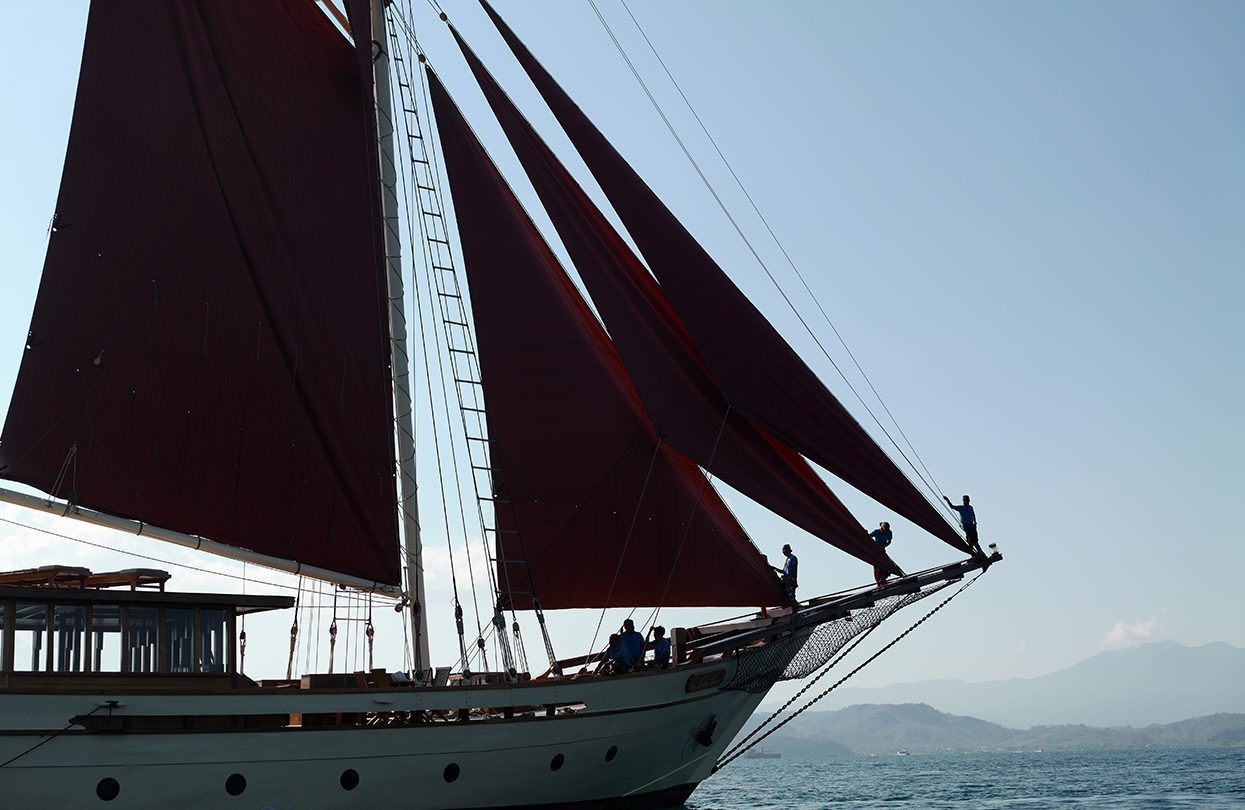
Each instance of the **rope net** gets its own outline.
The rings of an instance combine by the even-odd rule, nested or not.
[[[953,583],[945,582],[918,592],[885,596],[878,599],[872,607],[857,609],[846,617],[799,631],[759,649],[751,649],[740,655],[735,675],[725,688],[757,693],[768,691],[777,681],[803,679],[822,667],[853,639],[873,629],[894,613],[939,591]]]

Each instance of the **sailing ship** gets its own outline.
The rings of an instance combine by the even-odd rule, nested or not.
[[[975,554],[535,59],[493,7],[484,8],[597,181],[637,248],[633,250],[454,29],[453,35],[587,290],[590,307],[461,113],[436,72],[412,47],[409,24],[387,3],[188,1],[153,4],[93,2],[59,197],[25,351],[0,440],[0,476],[41,493],[2,490],[4,501],[318,579],[393,602],[411,616],[406,670],[319,671],[256,682],[243,673],[241,616],[294,607],[294,597],[173,591],[160,569],[102,572],[54,565],[0,575],[0,792],[15,807],[261,806],[310,808],[399,801],[420,808],[665,807],[679,804],[730,755],[731,742],[776,681],[805,677],[895,612],[1002,558]],[[457,603],[458,667],[430,662],[417,502],[400,232],[402,215],[417,220],[467,462],[489,558],[490,603],[474,633]],[[569,659],[555,656],[546,611],[621,606],[747,608],[744,617],[670,631],[669,663],[602,668],[599,649]],[[796,602],[711,484],[712,475],[818,538],[894,578],[882,585]],[[955,562],[906,575],[836,498],[810,460],[955,549]],[[528,661],[519,619],[536,623],[549,664]]]

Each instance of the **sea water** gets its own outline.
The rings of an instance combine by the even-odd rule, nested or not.
[[[1245,808],[1245,751],[1244,747],[1215,749],[1048,752],[989,752],[842,757],[817,760],[796,758],[736,760],[701,785],[685,806],[688,810],[738,810],[758,808],[789,810],[815,810],[819,808],[1026,808]]]

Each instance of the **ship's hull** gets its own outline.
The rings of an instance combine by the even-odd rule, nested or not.
[[[47,742],[0,769],[0,793],[7,808],[79,808],[260,807],[274,810],[374,805],[398,808],[642,808],[677,807],[711,771],[712,766],[765,695],[727,688],[736,665],[731,661],[663,672],[510,687],[368,690],[200,695],[85,693],[0,695],[0,762]],[[71,730],[49,740],[54,717],[61,726],[112,699],[119,703],[113,718],[142,718],[266,716],[283,713],[382,712],[381,718],[399,718],[406,710],[443,712],[468,707],[583,703],[573,712],[519,712],[512,718],[437,721],[411,725],[161,730],[132,728],[112,731]]]

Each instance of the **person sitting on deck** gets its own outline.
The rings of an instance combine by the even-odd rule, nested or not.
[[[625,659],[622,652],[619,634],[610,634],[607,647],[602,653],[600,662],[594,672],[606,674],[614,674],[625,671]]]
[[[653,629],[654,640],[653,644],[654,662],[657,667],[663,669],[668,668],[670,664],[671,654],[671,643],[669,639],[665,637],[665,628],[662,626],[654,626]]]
[[[635,629],[633,619],[626,619],[623,624],[622,631],[619,636],[621,652],[623,656],[624,671],[638,666],[643,663],[645,646],[644,637]]]
[[[886,548],[892,543],[893,535],[888,522],[883,521],[879,524],[879,528],[868,534],[882,550]],[[883,585],[889,575],[884,569],[879,566],[874,567],[875,582],[879,587]]]

